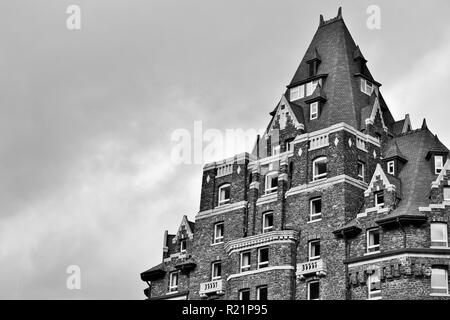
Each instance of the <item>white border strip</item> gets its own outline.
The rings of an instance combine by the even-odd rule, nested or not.
[[[438,254],[416,253],[408,253],[389,256],[372,260],[367,260],[359,262],[351,263],[348,264],[348,267],[356,267],[368,264],[371,264],[385,261],[389,260],[407,258],[411,257],[428,258],[441,258],[450,259],[450,247],[449,250],[449,254]]]
[[[228,276],[226,281],[228,281],[232,279],[244,276],[266,272],[276,270],[295,270],[295,267],[293,266],[289,266],[285,265],[287,266],[278,266],[270,267],[254,270],[243,272],[242,273],[234,274]]]

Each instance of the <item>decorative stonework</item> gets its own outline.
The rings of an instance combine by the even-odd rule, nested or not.
[[[294,230],[283,230],[281,231],[273,231],[248,237],[238,239],[230,241],[225,244],[225,251],[229,254],[235,251],[239,251],[246,250],[253,247],[257,247],[265,245],[276,242],[293,242],[298,241],[298,232]]]

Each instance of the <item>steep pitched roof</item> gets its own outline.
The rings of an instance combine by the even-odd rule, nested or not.
[[[402,188],[402,198],[397,209],[393,211],[390,215],[409,215],[413,214],[422,215],[418,210],[418,207],[429,205],[430,184],[437,178],[429,162],[426,158],[429,151],[438,146],[443,150],[449,150],[426,128],[411,131],[394,138],[390,143],[395,146],[399,153],[408,161],[400,172],[398,176],[401,182]]]
[[[360,91],[360,82],[357,76],[361,74],[360,62],[354,59],[355,54],[362,55],[345,24],[340,11],[337,17],[325,22],[321,17],[321,22],[304,56],[291,81],[288,88],[312,79],[309,75],[309,67],[308,62],[318,53],[321,59],[317,72],[318,77],[326,76],[323,85],[323,90],[328,100],[323,104],[319,119],[307,122],[309,132],[325,128],[337,123],[344,122],[356,128],[360,128],[361,118],[361,109],[369,104],[370,97]],[[389,127],[394,121],[380,93],[380,105],[387,126]],[[365,78],[375,82],[369,70],[365,66],[362,73]],[[302,110],[307,113],[306,108]]]
[[[403,154],[399,148],[398,144],[396,139],[393,139],[386,145],[384,154],[384,158],[387,159],[395,157],[399,157],[405,159],[406,161],[406,157]]]

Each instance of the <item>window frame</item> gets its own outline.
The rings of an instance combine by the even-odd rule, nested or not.
[[[387,170],[388,174],[395,175],[395,161],[389,161],[387,164]]]
[[[273,145],[271,151],[271,156],[279,155],[281,152],[281,146],[279,145]]]
[[[448,224],[444,222],[431,222],[430,225],[430,241],[431,247],[440,248],[447,248],[448,246]],[[433,226],[442,226],[443,228],[443,240],[433,240]],[[436,245],[436,243],[441,243],[445,245]],[[435,243],[435,245],[432,244]]]
[[[267,301],[268,299],[268,285],[262,285],[257,287],[257,300],[259,300],[263,301]],[[266,290],[266,299],[263,299],[261,300],[260,293],[261,288]]]
[[[357,173],[358,171],[358,177],[361,181],[365,182],[365,163],[363,161],[359,160],[358,159],[357,165],[358,163]],[[359,174],[359,170],[361,164],[362,171],[362,175]]]
[[[435,155],[434,158],[434,164],[435,174],[440,174],[443,169],[444,165],[444,157],[441,155]],[[440,159],[440,164],[438,167],[438,159]]]
[[[322,220],[322,197],[316,197],[310,199],[310,209],[309,222],[318,221]],[[317,213],[313,214],[313,208],[316,207],[312,204],[315,202],[318,202],[316,201],[320,201],[320,209],[321,207],[320,213]]]
[[[222,265],[221,261],[216,261],[211,263],[211,281],[216,281],[221,279],[222,277]],[[219,265],[220,275],[216,276],[215,275],[215,267]]]
[[[186,253],[187,249],[187,241],[186,239],[182,239],[181,241],[180,239],[180,253]],[[183,248],[184,246],[184,250]]]
[[[314,261],[319,260],[321,259],[320,248],[321,247],[320,243],[320,239],[313,239],[315,240],[310,240],[308,243],[308,261]],[[313,256],[312,255],[312,250],[313,244],[318,244],[319,248],[319,255]]]
[[[369,254],[379,253],[380,251],[381,244],[380,233],[380,228],[378,227],[376,228],[371,228],[366,230],[366,253]],[[370,245],[370,234],[374,232],[378,232],[378,244],[372,245]]]
[[[276,171],[270,171],[272,172],[268,172],[265,176],[265,194],[269,194],[274,193],[278,190],[278,172]],[[274,187],[268,188],[269,183],[268,183],[270,178],[271,180],[273,176],[277,178],[277,185]],[[269,181],[272,182],[272,180]]]
[[[375,85],[371,82],[363,78],[361,78],[361,83],[360,88],[361,92],[365,93],[366,95],[371,96],[373,92],[375,89]],[[370,88],[370,92],[366,89]]]
[[[448,279],[448,268],[439,266],[432,266],[432,270],[430,282],[430,290],[432,295],[447,295],[449,294]],[[444,272],[445,282],[444,280],[445,286],[443,287],[433,287],[433,275],[437,276],[435,274],[436,269],[437,270],[443,270]],[[445,290],[445,292],[433,292],[433,289],[439,291]]]
[[[214,224],[214,234],[213,243],[216,244],[223,243],[224,241],[224,222],[218,222]],[[217,234],[218,226],[222,226],[222,232],[221,236],[218,237]]]
[[[305,97],[305,86],[303,83],[302,85],[296,86],[290,89],[289,94],[289,98],[291,102],[294,101],[301,99]],[[294,94],[295,92],[295,96]]]
[[[239,290],[239,300],[250,300],[251,296],[250,298],[250,289],[248,288],[243,289]],[[248,299],[242,299],[243,297],[243,293],[248,293]]]
[[[230,183],[226,183],[222,185],[218,188],[218,206],[222,206],[230,203],[231,201],[231,185]],[[229,198],[227,199],[221,199],[222,193],[221,191],[226,188],[229,188]]]
[[[169,277],[169,292],[176,292],[178,291],[179,277],[179,271],[172,271],[174,272],[170,272]],[[175,275],[176,277],[176,283],[177,284],[173,285],[173,279]]]
[[[369,300],[380,299],[381,299],[381,287],[380,270],[378,269],[377,268],[374,272],[367,277],[367,282],[368,298]],[[372,290],[372,283],[378,284],[378,289]],[[370,280],[374,277],[375,277],[379,280],[375,282]]]
[[[444,186],[443,189],[443,201],[450,201],[450,186]],[[446,192],[447,194],[447,199],[446,196]],[[447,193],[446,191],[447,189]]]
[[[268,211],[270,212],[263,213],[262,218],[262,229],[263,233],[269,232],[273,230],[274,229],[273,218],[273,211]],[[266,226],[266,216],[268,216],[271,215],[272,217],[272,225],[270,226]]]
[[[378,191],[374,193],[374,199],[375,207],[378,207],[383,208],[385,206],[384,195],[384,191],[382,190],[380,191]],[[383,199],[383,202],[381,203],[378,202],[378,196],[381,195],[382,195]]]
[[[258,258],[257,269],[261,269],[265,268],[269,266],[269,248],[267,247],[261,247],[263,248],[258,248]],[[261,251],[263,250],[267,250],[267,261],[261,262]]]
[[[312,280],[307,283],[307,300],[320,300],[320,281],[318,280]],[[317,299],[311,299],[311,286],[312,284],[318,284],[319,294]]]
[[[314,160],[313,161],[313,181],[317,181],[322,180],[327,178],[328,170],[328,159],[326,156],[322,156],[320,157],[319,157]],[[321,162],[322,162],[324,161],[326,166],[326,170],[325,173],[319,174],[316,173],[316,163]]]
[[[319,115],[319,101],[318,103],[317,101],[310,104],[310,120],[313,120],[318,119]],[[312,111],[315,110],[315,112]]]
[[[251,251],[242,251],[240,255],[240,270],[241,274],[243,272],[250,271],[251,269]],[[244,259],[243,260],[244,255],[248,255],[248,265],[243,265]]]

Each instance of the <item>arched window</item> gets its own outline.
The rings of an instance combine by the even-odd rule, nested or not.
[[[320,157],[313,161],[313,180],[318,180],[323,179],[327,177],[327,157]]]

